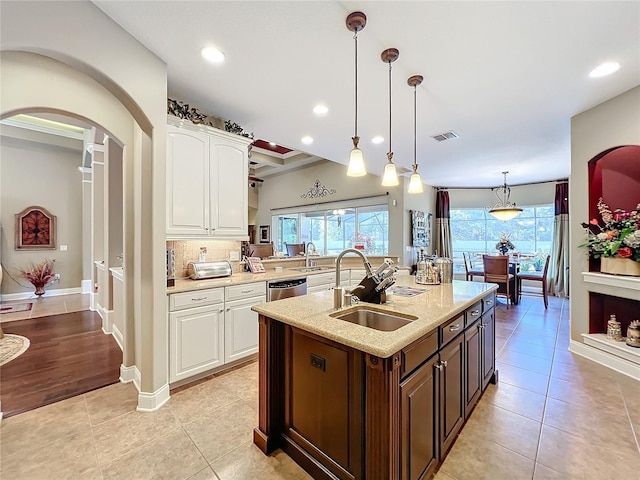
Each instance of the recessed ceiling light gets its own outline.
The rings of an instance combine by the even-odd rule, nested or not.
[[[276,145],[276,143],[274,142],[269,142],[269,145],[273,147],[277,146]]]
[[[305,136],[301,138],[301,142],[306,145],[309,145],[313,143],[313,138],[309,136]]]
[[[615,72],[620,68],[620,64],[616,62],[606,62],[601,64],[589,73],[589,77],[596,78],[606,76],[611,74]]]
[[[223,52],[218,49],[214,47],[203,47],[201,50],[201,54],[203,58],[210,62],[215,63],[220,63],[225,60],[225,56]]]
[[[371,141],[375,144],[380,144],[384,142],[384,137],[378,135],[378,136],[373,137]]]
[[[314,114],[318,115],[319,116],[323,116],[327,114],[329,110],[327,106],[320,104],[318,105],[316,105],[313,109]]]

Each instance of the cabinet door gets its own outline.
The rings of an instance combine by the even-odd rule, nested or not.
[[[266,302],[266,296],[245,300],[227,303],[225,311],[225,363],[233,362],[258,352],[258,314],[251,310],[251,306]]]
[[[437,385],[436,366],[439,362],[437,354],[420,367],[401,384],[401,479],[406,480],[415,480],[429,477],[437,465],[438,461],[438,444],[436,416],[437,412]]]
[[[170,382],[184,379],[224,364],[224,324],[223,320],[224,310],[222,304],[194,308],[170,313]]]
[[[491,309],[482,316],[481,323],[481,333],[482,367],[482,390],[484,391],[492,379],[495,369],[495,310]]]
[[[440,448],[441,456],[445,455],[453,443],[463,424],[465,403],[464,398],[464,335],[459,335],[440,351],[440,361],[439,370],[441,374],[440,379]]]
[[[481,345],[481,335],[480,320],[478,320],[468,327],[464,334],[465,340],[465,365],[466,369],[465,396],[465,414],[468,417],[480,396],[482,389],[482,373],[481,364],[482,360]]]
[[[167,193],[167,235],[208,235],[209,219],[209,142],[208,135],[168,125],[167,158],[167,173],[166,177]]]
[[[248,170],[247,145],[238,144],[212,135],[210,139],[211,179],[211,222],[212,234],[216,236],[242,236],[247,237],[248,211],[248,182],[247,178]]]

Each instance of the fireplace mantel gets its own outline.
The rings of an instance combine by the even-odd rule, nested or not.
[[[596,272],[582,272],[584,283],[587,283],[587,290],[608,295],[637,300],[640,296],[640,277],[614,275]]]

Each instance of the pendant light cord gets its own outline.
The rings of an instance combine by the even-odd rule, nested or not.
[[[391,126],[392,112],[392,98],[391,94],[392,90],[391,86],[392,78],[391,72],[392,66],[391,61],[389,61],[389,153],[392,153],[392,134],[391,130],[392,130]]]
[[[358,38],[358,34],[357,29],[354,34],[355,54],[355,125],[354,130],[355,132],[354,137],[358,137],[357,127],[358,125],[358,49],[357,44]]]
[[[414,174],[417,170],[417,103],[416,99],[417,89],[415,84],[414,87]]]

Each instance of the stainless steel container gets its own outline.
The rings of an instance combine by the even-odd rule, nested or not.
[[[439,257],[435,262],[435,266],[438,270],[440,275],[440,279],[441,283],[452,283],[453,277],[453,261],[449,258],[443,257]]]
[[[232,269],[231,264],[227,261],[217,261],[215,262],[190,262],[188,265],[188,274],[191,279],[197,280],[231,276],[232,274]]]

